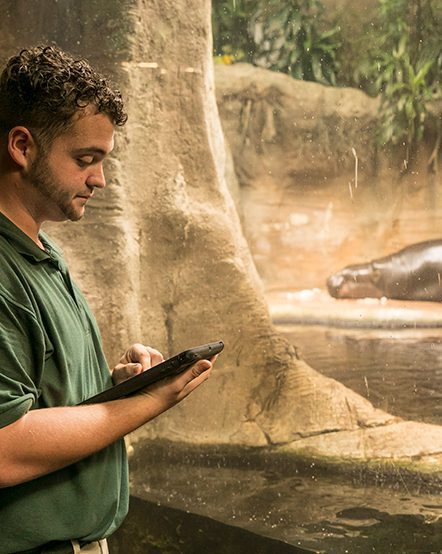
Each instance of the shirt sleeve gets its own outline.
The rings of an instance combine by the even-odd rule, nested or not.
[[[35,316],[30,310],[22,306],[6,296],[0,293],[0,428],[7,426],[22,417],[33,405],[37,400],[40,393],[39,386],[46,351],[44,333]]]

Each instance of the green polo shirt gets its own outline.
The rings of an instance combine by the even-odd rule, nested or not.
[[[99,332],[94,318],[83,296],[71,279],[61,253],[42,232],[40,238],[45,247],[45,252],[0,212],[0,428],[9,425],[33,409],[75,405],[111,385],[110,373],[102,350]],[[120,440],[94,455],[61,470],[17,486],[0,489],[0,554],[8,554],[30,549],[50,541],[72,539],[94,540],[109,536],[122,522],[128,510],[128,489],[127,466],[124,441]]]

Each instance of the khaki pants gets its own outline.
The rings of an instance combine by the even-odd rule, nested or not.
[[[80,548],[78,541],[71,541],[73,549],[73,554],[87,553],[92,554],[109,554],[108,545],[107,547],[107,542],[104,538],[104,540],[92,542]]]
[[[23,554],[84,554],[109,554],[107,542],[104,538],[103,540],[92,542],[81,547],[77,540],[63,541],[53,544],[49,544],[40,548],[20,553]]]

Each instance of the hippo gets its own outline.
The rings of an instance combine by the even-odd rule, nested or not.
[[[362,298],[366,297],[379,298],[384,297],[393,299],[442,302],[442,240],[430,240],[408,246],[390,255],[362,264],[351,265],[330,276],[327,281],[327,285],[330,295],[336,298]]]

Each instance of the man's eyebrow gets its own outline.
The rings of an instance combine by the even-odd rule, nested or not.
[[[76,149],[72,152],[76,155],[80,155],[97,154],[102,156],[106,156],[109,152],[98,147],[90,146],[92,147],[88,147],[77,149]]]

